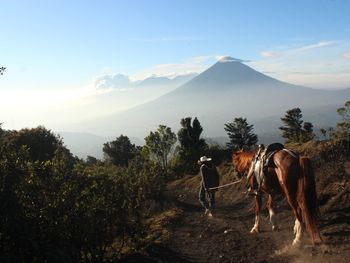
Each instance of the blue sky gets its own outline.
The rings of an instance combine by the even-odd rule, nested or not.
[[[30,104],[29,99],[37,101],[35,114],[50,106],[59,108],[63,105],[84,104],[81,100],[81,94],[88,96],[96,96],[92,88],[94,79],[106,75],[121,73],[129,75],[133,79],[140,79],[152,74],[173,75],[203,70],[213,64],[218,56],[228,55],[248,61],[249,66],[279,79],[293,83],[318,88],[350,87],[350,1],[333,0],[253,1],[246,0],[208,1],[183,0],[171,1],[142,0],[114,1],[36,1],[0,0],[1,33],[0,42],[0,66],[7,66],[7,71],[0,79],[1,98],[8,98],[3,107],[9,107],[17,103],[26,107]],[[20,121],[18,125],[33,125],[37,122],[33,121],[28,124]],[[11,119],[17,119],[17,113],[13,113]],[[1,115],[0,118],[5,119],[9,116]]]

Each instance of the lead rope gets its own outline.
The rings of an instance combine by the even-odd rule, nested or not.
[[[205,189],[208,190],[213,190],[225,187],[236,184],[240,183],[243,179],[243,176],[241,179],[230,183],[215,187]]]

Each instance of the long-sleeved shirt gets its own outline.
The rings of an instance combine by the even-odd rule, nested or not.
[[[200,172],[202,180],[202,183],[206,189],[219,186],[219,175],[215,166],[216,165],[210,164],[202,164],[200,168]]]

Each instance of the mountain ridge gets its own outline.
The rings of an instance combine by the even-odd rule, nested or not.
[[[134,137],[143,138],[148,135],[150,131],[156,130],[160,124],[169,125],[176,133],[180,128],[180,119],[187,117],[197,117],[201,123],[204,130],[203,135],[207,137],[214,137],[225,136],[224,123],[232,122],[235,117],[242,117],[247,118],[248,123],[253,124],[255,128],[254,132],[258,134],[275,133],[282,124],[280,119],[288,109],[299,107],[302,111],[304,120],[312,122],[315,127],[334,126],[339,118],[335,110],[342,106],[347,98],[350,98],[350,89],[338,90],[319,90],[287,83],[268,76],[253,69],[238,61],[231,61],[227,62],[218,62],[197,76],[175,89],[149,102],[139,105],[128,110],[79,124],[81,128],[91,133],[109,136],[118,136],[122,134]]]

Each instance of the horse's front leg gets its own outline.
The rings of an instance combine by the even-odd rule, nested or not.
[[[268,197],[267,207],[268,209],[270,218],[270,222],[272,226],[272,231],[278,230],[277,222],[275,213],[273,207],[274,196],[270,194]]]
[[[255,208],[255,223],[252,229],[251,229],[250,233],[259,233],[260,231],[260,216],[261,206],[262,200],[261,195],[259,195],[255,196],[256,205]]]

